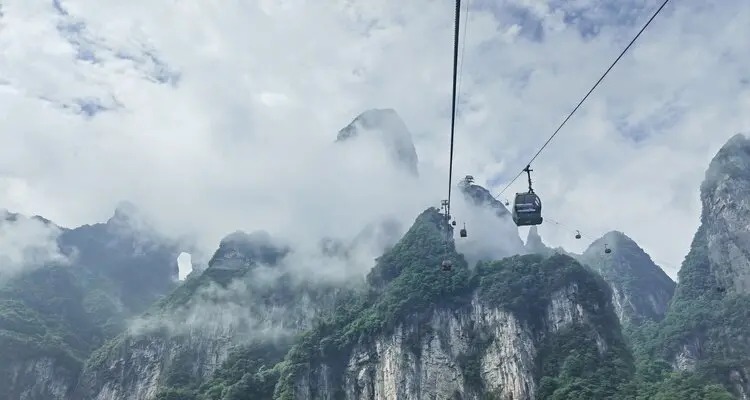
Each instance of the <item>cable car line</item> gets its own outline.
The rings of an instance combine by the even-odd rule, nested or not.
[[[501,195],[525,172],[529,173],[530,166],[552,140],[560,131],[603,80],[626,53],[630,49],[640,36],[667,4],[671,0],[664,0],[660,7],[654,13],[614,61],[579,102],[558,127],[528,162],[526,167],[522,170],[493,198],[497,199]],[[514,201],[514,209],[517,208]],[[529,203],[522,203],[526,205]],[[516,199],[518,200],[518,195]]]
[[[461,91],[462,81],[462,73],[465,62],[464,56],[467,33],[468,19],[470,3],[470,0],[466,0],[466,9],[464,15],[463,35],[461,41],[460,63],[459,64],[457,91],[456,94],[456,105],[460,104]]]
[[[649,257],[654,264],[665,272],[663,266],[666,266],[677,272],[681,269],[681,263],[680,266],[654,258],[653,256],[642,249],[645,254]],[[552,220],[548,218],[547,221],[562,228],[567,230],[572,228],[557,221]],[[720,293],[724,293],[727,291],[727,287],[719,283],[715,288],[716,292]],[[612,250],[605,242],[604,247],[604,254],[612,254]],[[745,256],[742,254],[728,258],[730,262],[737,260]],[[579,230],[575,230],[575,239],[581,239],[582,235]],[[586,238],[593,240],[597,240],[592,236],[586,235]]]
[[[452,179],[453,169],[454,147],[457,91],[458,65],[460,30],[461,0],[456,0],[455,7],[453,55],[452,97],[451,116],[450,139],[450,150],[447,200],[443,200],[442,204],[445,214],[446,223],[450,221],[451,216],[450,211],[450,205],[452,190]],[[449,245],[451,237],[451,229],[449,224],[446,228],[445,251],[446,257],[442,264],[442,269],[449,271],[452,269],[452,262],[447,258]]]
[[[452,189],[452,179],[453,167],[454,149],[455,127],[457,91],[459,45],[461,0],[456,0],[455,20],[454,29],[454,41],[453,64],[452,95],[451,120],[450,137],[450,148],[449,171],[448,181],[447,214],[450,217],[450,205]]]
[[[574,237],[577,240],[584,239],[588,239],[593,241],[597,240],[597,237],[584,233],[567,225],[553,219],[547,218],[546,221],[552,224],[556,225],[562,229],[568,232],[575,232]],[[666,262],[655,258],[647,253],[651,259],[655,264],[660,265],[664,265],[673,269],[676,271],[680,269],[670,262]],[[612,253],[611,248],[609,252],[606,251],[608,244],[605,244],[605,248],[604,252],[608,254]],[[604,236],[603,234],[598,236],[599,239]]]

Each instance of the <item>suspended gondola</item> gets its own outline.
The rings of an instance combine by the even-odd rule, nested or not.
[[[512,210],[512,219],[517,226],[533,226],[542,224],[543,220],[541,212],[542,212],[542,207],[541,200],[538,195],[534,192],[530,173],[533,171],[528,165],[523,171],[527,173],[528,179],[528,192],[516,193]]]

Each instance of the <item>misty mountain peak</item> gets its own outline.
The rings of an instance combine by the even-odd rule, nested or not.
[[[728,140],[719,150],[710,163],[705,175],[705,179],[701,186],[701,197],[704,198],[713,196],[719,194],[726,196],[731,196],[739,194],[744,194],[750,184],[750,140],[742,134],[737,134]],[[744,189],[739,193],[736,189]],[[740,184],[740,188],[734,186]]]
[[[339,143],[354,140],[365,135],[375,136],[384,144],[395,161],[406,168],[411,174],[418,175],[418,158],[411,134],[404,122],[395,110],[389,109],[372,109],[362,112],[350,123],[338,132],[336,142]]]
[[[133,203],[129,201],[120,201],[117,205],[113,214],[107,221],[106,224],[109,230],[118,231],[122,233],[127,232],[146,232],[154,230],[143,212]]]
[[[541,254],[545,253],[550,249],[544,244],[542,239],[538,232],[537,226],[532,226],[529,230],[525,246],[529,253],[537,254]]]
[[[247,267],[253,264],[258,264],[275,265],[285,256],[289,253],[290,247],[281,241],[271,236],[268,232],[262,231],[255,231],[249,234],[242,231],[237,231],[228,235],[221,240],[219,247],[208,264],[210,268],[220,265],[223,268],[228,268],[240,266]]]
[[[494,198],[490,191],[482,186],[471,183],[470,185],[465,182],[460,186],[465,198],[471,201],[477,206],[482,206],[491,208],[496,210],[497,217],[503,217],[509,215],[511,215],[502,202]]]
[[[29,218],[24,215],[17,213],[11,212],[6,209],[0,209],[0,225],[3,222],[7,222],[11,223],[26,219],[36,221],[41,223],[44,225],[60,228],[50,220],[39,215],[35,215]]]

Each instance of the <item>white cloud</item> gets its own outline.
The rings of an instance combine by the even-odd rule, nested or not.
[[[25,268],[31,268],[50,263],[68,263],[67,257],[60,252],[57,242],[58,237],[60,233],[60,229],[50,224],[46,224],[39,219],[20,216],[9,218],[5,210],[0,209],[0,278],[5,278]]]
[[[410,220],[426,205],[437,205],[444,192],[448,145],[453,8],[451,1],[325,1],[243,2],[60,0],[65,16],[49,1],[7,0],[0,21],[0,109],[0,204],[15,211],[40,215],[69,226],[105,219],[119,200],[128,199],[142,207],[171,233],[200,229],[205,246],[214,247],[221,236],[237,229],[262,229],[286,235],[350,234],[375,217],[389,213]],[[729,136],[750,128],[749,24],[750,2],[687,0],[670,4],[534,165],[536,189],[544,201],[546,216],[591,236],[614,229],[625,231],[671,271],[683,258],[699,219],[698,187],[710,157]],[[467,33],[455,161],[457,177],[472,173],[480,184],[494,178],[497,191],[520,170],[658,5],[656,1],[594,3],[589,1],[520,1],[486,2],[474,0]],[[424,182],[417,184],[380,165],[379,154],[363,149],[345,155],[328,153],[336,132],[362,110],[388,106],[400,112],[415,137]],[[548,223],[539,230],[547,243],[578,251],[589,242],[573,240],[573,233]],[[98,107],[113,109],[90,117],[73,113]],[[505,197],[525,186],[520,179]]]

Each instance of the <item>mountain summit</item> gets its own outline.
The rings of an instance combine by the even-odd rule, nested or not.
[[[418,158],[411,134],[404,122],[395,110],[390,109],[372,109],[362,112],[350,123],[338,132],[336,143],[352,141],[365,136],[372,136],[381,141],[386,147],[393,160],[414,175],[418,175]]]
[[[611,231],[594,241],[583,254],[580,258],[583,262],[597,270],[611,286],[613,291],[613,302],[619,318],[624,324],[639,323],[645,320],[658,321],[662,319],[666,313],[669,302],[674,294],[675,284],[663,270],[653,262],[650,256],[633,240],[622,232],[616,231]],[[604,253],[605,244],[613,250],[611,254]]]

